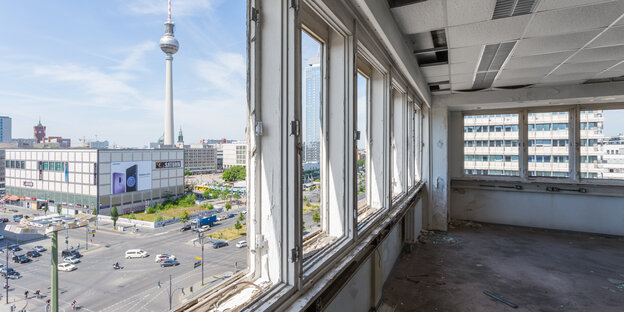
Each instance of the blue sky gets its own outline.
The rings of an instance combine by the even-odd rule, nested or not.
[[[165,56],[158,46],[158,41],[163,34],[167,8],[167,0],[65,1],[32,0],[28,1],[6,1],[0,14],[5,30],[0,48],[0,115],[7,115],[13,118],[13,137],[32,137],[32,128],[40,116],[48,135],[70,137],[74,146],[81,145],[80,138],[94,139],[95,135],[112,143],[127,147],[141,147],[161,136],[164,128]],[[245,79],[246,67],[245,44],[245,0],[173,0],[173,19],[176,24],[175,36],[180,43],[180,50],[174,55],[173,70],[175,135],[182,126],[186,144],[197,142],[201,138],[245,139],[246,108]]]

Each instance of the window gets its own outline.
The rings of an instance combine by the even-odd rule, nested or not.
[[[356,122],[357,132],[359,135],[356,148],[357,170],[357,176],[356,180],[357,186],[357,203],[358,219],[365,214],[369,202],[368,189],[369,182],[368,177],[368,164],[367,155],[369,155],[368,140],[368,117],[369,79],[360,73],[358,73],[357,76]]]
[[[325,186],[322,167],[325,161],[323,153],[323,107],[322,64],[323,44],[303,30],[301,36],[301,48],[302,54],[301,75],[301,155],[302,201],[301,205],[303,219],[302,228],[302,233],[304,240],[311,237],[316,237],[315,241],[304,244],[303,252],[304,257],[328,244],[323,234],[321,222],[324,217],[324,206],[323,202]]]
[[[517,176],[519,171],[519,149],[518,114],[507,114],[503,115],[464,115],[464,173],[468,175],[508,175]],[[466,129],[475,129],[475,131],[466,131]]]
[[[556,156],[558,160],[569,156],[568,140],[569,136],[568,124],[569,120],[569,114],[566,110],[565,112],[549,112],[529,113],[527,126],[528,130],[528,166],[529,176],[538,177],[563,176],[569,173],[569,162],[552,161]]]
[[[580,155],[580,178],[624,180],[624,126],[622,123],[624,116],[624,109],[606,109],[604,110],[581,110],[580,117],[580,138],[581,142]]]
[[[405,161],[405,143],[404,134],[406,129],[405,122],[405,111],[407,107],[406,103],[407,95],[396,87],[392,90],[391,119],[391,169],[392,173],[391,190],[392,197],[394,198],[401,194],[405,191],[405,175],[406,171],[404,167]]]

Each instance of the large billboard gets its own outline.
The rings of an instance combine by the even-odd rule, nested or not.
[[[139,161],[137,162],[115,162],[111,163],[111,194],[117,194],[138,191],[147,190],[151,189],[152,185],[151,168],[151,161]]]

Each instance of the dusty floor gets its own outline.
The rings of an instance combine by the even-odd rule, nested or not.
[[[423,242],[414,245],[412,251],[403,255],[385,286],[383,297],[383,303],[400,311],[624,311],[624,238],[614,238],[513,227],[471,223],[458,225],[445,234],[424,235]],[[488,290],[519,306],[514,309],[485,295],[483,290]]]

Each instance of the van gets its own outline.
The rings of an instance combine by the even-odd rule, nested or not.
[[[145,251],[141,249],[130,249],[132,250],[127,250],[125,253],[125,257],[126,259],[135,258],[144,258],[149,256],[149,254]]]

